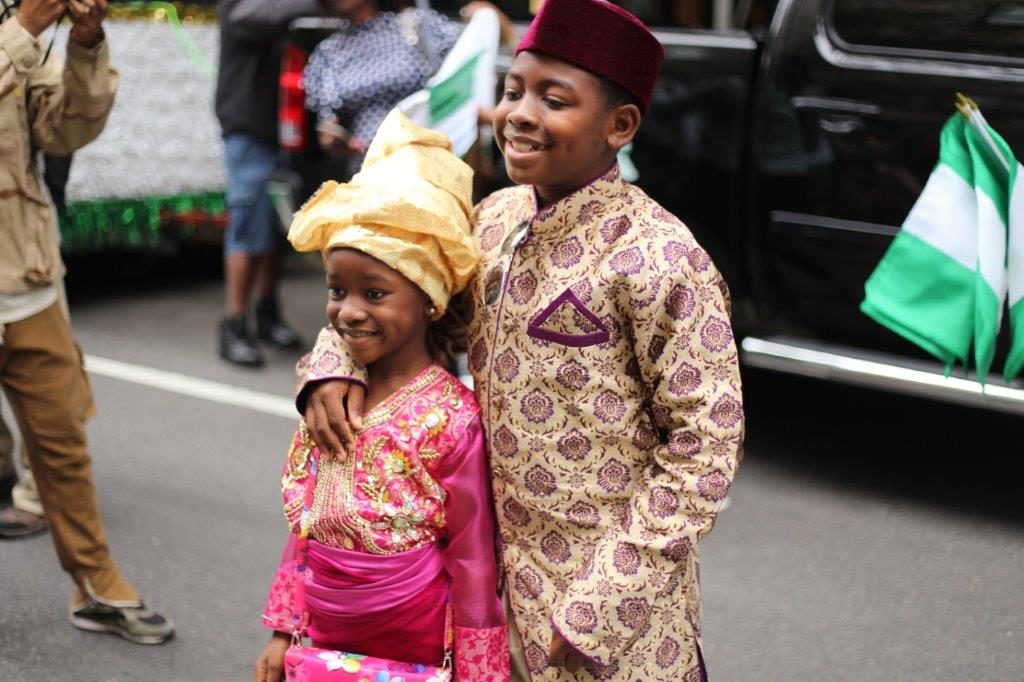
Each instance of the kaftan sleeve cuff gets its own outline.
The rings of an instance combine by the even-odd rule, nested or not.
[[[335,329],[328,324],[319,333],[312,351],[299,360],[296,366],[296,408],[300,414],[304,414],[309,391],[312,387],[326,380],[348,380],[366,385],[367,374],[365,368],[359,366],[349,357],[347,348]]]
[[[455,627],[455,678],[461,682],[510,682],[510,657],[507,625],[488,628],[477,628]]]

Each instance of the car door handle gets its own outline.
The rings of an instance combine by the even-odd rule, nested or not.
[[[846,114],[854,116],[878,116],[882,110],[878,105],[868,102],[847,99],[815,96],[795,96],[789,101],[795,110],[810,110],[838,114]]]
[[[838,135],[848,135],[863,130],[866,125],[864,119],[858,116],[839,114],[824,114],[819,116],[818,121],[818,125],[820,129],[827,133]]]

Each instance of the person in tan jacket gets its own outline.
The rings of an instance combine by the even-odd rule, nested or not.
[[[160,644],[174,635],[171,622],[146,607],[133,587],[122,576],[110,554],[97,503],[85,433],[85,420],[95,411],[80,352],[59,299],[59,285],[64,273],[51,204],[41,185],[34,149],[67,154],[95,139],[102,130],[112,107],[119,76],[109,63],[109,52],[102,26],[107,10],[107,0],[23,0],[15,10],[10,0],[3,0],[0,28],[0,383],[10,402],[25,444],[44,512],[61,565],[76,585],[69,609],[72,624],[81,629],[115,633],[135,643]],[[72,22],[64,66],[39,40],[40,34],[66,14]]]

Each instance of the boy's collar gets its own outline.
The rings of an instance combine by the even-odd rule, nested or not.
[[[531,233],[552,231],[576,224],[579,209],[590,202],[596,202],[594,209],[588,212],[592,218],[602,214],[612,207],[609,200],[619,196],[625,188],[626,183],[621,174],[618,163],[614,161],[611,166],[585,185],[568,195],[538,210],[540,200],[535,187],[530,187],[530,194],[533,204],[533,214],[530,226]]]

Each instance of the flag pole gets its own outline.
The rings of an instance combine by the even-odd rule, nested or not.
[[[956,107],[959,112],[985,141],[991,153],[1000,163],[1006,173],[1006,178],[1008,181],[1011,168],[1010,164],[990,133],[989,127],[978,106],[974,101],[962,93],[956,92]]]

